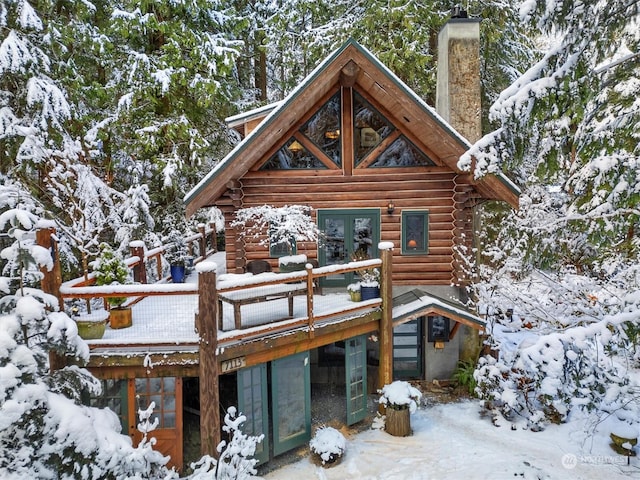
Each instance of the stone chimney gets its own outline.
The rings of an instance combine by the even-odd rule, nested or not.
[[[480,139],[482,135],[481,110],[480,65],[480,51],[479,47],[480,29],[480,20],[468,18],[464,10],[455,10],[450,20],[443,27],[438,36],[438,52],[436,106],[436,110],[451,126],[472,143]]]

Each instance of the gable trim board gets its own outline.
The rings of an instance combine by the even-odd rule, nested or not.
[[[308,77],[267,115],[265,119],[253,130],[184,197],[187,216],[193,215],[197,209],[213,205],[226,192],[229,183],[242,177],[261,157],[262,153],[271,148],[300,120],[298,113],[319,100],[340,83],[343,70],[355,62],[359,68],[356,83],[362,85],[364,90],[376,98],[377,102],[391,111],[402,111],[402,115],[395,116],[396,120],[404,121],[402,127],[420,136],[428,134],[439,141],[432,144],[437,156],[436,160],[455,172],[472,177],[468,172],[461,171],[457,165],[458,159],[471,145],[432,108],[421,99],[367,50],[351,38],[318,65]],[[473,180],[480,193],[488,198],[503,200],[517,207],[519,188],[502,173]],[[240,114],[230,119],[241,118]],[[265,105],[264,112],[270,109]]]
[[[479,331],[484,331],[486,328],[486,321],[467,309],[461,304],[457,304],[438,296],[423,291],[419,289],[415,289],[402,295],[405,296],[411,296],[416,299],[400,304],[394,304],[392,316],[394,327],[412,320],[416,318],[428,315],[441,315]]]

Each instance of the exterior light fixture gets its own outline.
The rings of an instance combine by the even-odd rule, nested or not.
[[[395,209],[395,203],[394,205],[393,201],[389,201],[388,205],[387,206],[387,213],[390,215],[394,213]]]

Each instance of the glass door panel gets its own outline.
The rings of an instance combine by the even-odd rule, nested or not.
[[[239,413],[242,413],[247,419],[242,428],[243,433],[253,436],[264,434],[264,438],[256,447],[254,458],[263,463],[269,460],[268,406],[267,405],[267,373],[266,364],[261,364],[254,367],[239,370],[237,374],[238,404]]]
[[[367,375],[366,352],[366,335],[350,338],[346,343],[346,369],[345,367],[346,379],[347,413],[347,424],[351,425],[364,419],[367,412]]]
[[[311,432],[310,385],[310,369],[308,351],[273,361],[271,365],[272,371],[272,389],[273,451],[274,455],[278,455],[303,444],[310,440]]]
[[[394,378],[402,379],[405,378],[421,378],[422,374],[422,357],[421,342],[423,317],[396,326],[393,332],[393,358]]]

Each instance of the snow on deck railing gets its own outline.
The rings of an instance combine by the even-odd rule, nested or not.
[[[156,310],[154,302],[164,303],[165,307],[160,308],[151,316],[158,320],[165,317],[170,318],[174,314],[167,310],[165,297],[176,295],[201,295],[204,290],[216,291],[216,298],[234,292],[233,298],[250,298],[244,305],[239,329],[234,316],[236,312],[231,305],[225,304],[219,319],[218,328],[221,332],[217,343],[224,344],[235,342],[258,333],[272,333],[307,326],[312,336],[316,322],[378,308],[382,303],[381,298],[360,302],[349,302],[345,291],[344,299],[338,301],[332,297],[326,303],[313,296],[321,278],[383,266],[380,258],[314,268],[308,263],[305,270],[286,273],[270,272],[256,275],[246,274],[225,274],[218,276],[214,285],[205,285],[199,273],[188,278],[186,283],[167,283],[166,279],[154,284],[133,284],[100,286],[88,285],[84,278],[65,282],[59,290],[63,298],[93,298],[128,297],[130,306],[145,299],[145,309]],[[293,289],[301,298],[296,301],[296,311],[290,316],[286,306],[288,301],[287,292]],[[280,296],[275,303],[265,299],[274,293]],[[162,249],[153,249],[152,255],[162,254]],[[179,321],[195,322],[195,318],[185,319]],[[223,302],[214,307],[216,311]]]

